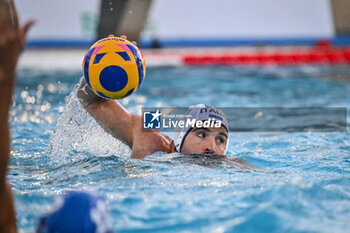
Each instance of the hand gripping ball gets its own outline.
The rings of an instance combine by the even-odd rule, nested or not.
[[[109,37],[100,40],[93,44],[86,54],[82,65],[84,77],[87,84],[94,93],[101,97],[109,99],[122,99],[134,93],[140,86],[145,77],[146,69],[145,62],[139,49],[133,44],[127,40],[117,37]]]

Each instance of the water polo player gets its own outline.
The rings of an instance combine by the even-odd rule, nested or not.
[[[93,191],[69,191],[64,195],[57,198],[55,202],[51,206],[49,212],[42,216],[37,227],[36,233],[70,233],[74,232],[95,233],[112,233],[112,224],[110,212],[107,205],[105,197],[103,195]]]
[[[186,154],[199,153],[221,155],[225,153],[228,139],[228,124],[225,115],[219,109],[203,105],[198,105],[188,112],[193,114],[193,118],[198,121],[206,121],[211,119],[209,115],[213,115],[215,119],[221,119],[222,127],[195,127],[193,128],[189,127],[176,130],[175,136],[174,140],[156,130],[151,129],[147,130],[142,129],[142,117],[129,112],[118,102],[109,98],[102,98],[106,94],[101,93],[93,88],[91,84],[87,83],[85,77],[82,81],[77,95],[82,105],[90,114],[102,127],[106,131],[116,138],[122,141],[132,149],[132,158],[140,158],[154,153],[160,151],[168,153],[177,152]],[[96,58],[100,55],[95,51],[86,53],[92,57],[85,57],[83,65],[84,75],[89,71],[86,64],[87,60],[91,64],[95,64]],[[92,72],[89,72],[89,81],[97,78],[92,76]],[[117,52],[124,56],[126,52]],[[125,36],[120,37],[126,40]],[[92,48],[99,47],[94,45]],[[131,92],[126,90],[125,93]]]

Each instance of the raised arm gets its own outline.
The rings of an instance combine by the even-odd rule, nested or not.
[[[2,89],[0,92],[0,204],[1,208],[0,215],[0,232],[7,232],[9,233],[16,232],[16,226],[14,209],[11,191],[10,187],[6,180],[7,166],[9,158],[10,146],[9,123],[8,120],[9,115],[9,111],[15,79],[15,71],[18,58],[25,43],[25,37],[28,30],[33,23],[33,21],[28,22],[22,27],[18,27],[18,20],[13,1],[0,0],[0,85]]]
[[[175,151],[175,147],[172,139],[167,136],[163,135],[158,130],[146,130],[142,129],[142,120],[141,116],[128,112],[119,102],[102,98],[96,95],[88,86],[83,79],[77,94],[81,104],[98,123],[103,127],[105,131],[109,133],[116,138],[127,144],[132,150],[132,158],[140,158],[158,151],[168,152],[169,153]]]
[[[77,95],[82,105],[97,122],[103,127],[105,131],[109,133],[116,138],[127,144],[132,150],[132,158],[140,158],[158,151],[170,153],[175,151],[175,146],[172,139],[167,136],[163,135],[157,130],[147,130],[142,129],[142,120],[141,116],[128,112],[120,103],[114,100],[109,100],[99,97],[91,91],[91,89],[86,85],[85,80],[82,80],[81,85],[78,91]]]
[[[132,150],[132,158],[140,158],[158,151],[170,153],[175,151],[175,147],[172,139],[167,136],[163,135],[157,130],[147,130],[142,129],[142,121],[141,116],[128,112],[121,104],[114,100],[109,100],[101,98],[92,92],[90,88],[86,85],[85,80],[82,80],[81,85],[78,91],[77,95],[82,105],[99,124],[103,127],[105,131],[111,134],[111,135],[127,144]]]
[[[106,131],[116,138],[127,144],[131,149],[133,145],[133,131],[140,127],[136,127],[141,125],[141,117],[137,115],[133,114],[129,112],[119,103],[117,101],[105,99],[98,96],[90,89],[84,80],[82,80],[81,85],[78,91],[77,95],[81,104],[89,113],[103,128]]]

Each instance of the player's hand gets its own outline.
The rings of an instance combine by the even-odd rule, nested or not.
[[[26,37],[28,30],[32,26],[34,22],[33,20],[26,22],[23,26],[19,26],[17,13],[15,7],[13,0],[0,0],[0,62],[0,72],[9,72],[15,68],[18,58],[21,52],[25,45]]]
[[[121,35],[120,38],[122,38],[126,40],[127,40],[127,36],[123,35]],[[137,42],[136,41],[132,41],[133,44],[136,45],[137,45]],[[115,37],[113,36],[115,35],[111,34],[107,37]]]

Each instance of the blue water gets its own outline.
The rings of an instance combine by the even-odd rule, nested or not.
[[[156,154],[140,160],[130,159],[130,150],[124,145],[105,133],[81,107],[74,95],[74,87],[81,77],[81,71],[64,72],[60,71],[20,70],[18,74],[18,83],[11,112],[12,128],[12,150],[8,178],[13,187],[19,228],[21,232],[33,232],[40,216],[48,210],[50,204],[59,195],[74,189],[98,190],[106,195],[113,219],[113,229],[117,232],[342,232],[350,232],[350,133],[231,133],[227,159],[185,156],[177,154]],[[139,113],[141,107],[168,106],[189,106],[200,102],[221,107],[343,107],[350,108],[350,66],[338,67],[203,67],[151,68],[147,70],[147,77],[140,90],[130,97],[121,101],[130,112]],[[241,158],[257,169],[246,168],[234,158]]]

